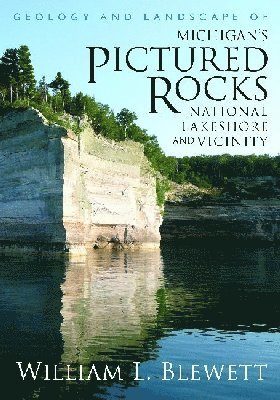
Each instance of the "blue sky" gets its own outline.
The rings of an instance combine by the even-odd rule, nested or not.
[[[116,113],[125,107],[137,113],[139,125],[158,137],[159,143],[167,154],[180,156],[198,154],[209,154],[230,153],[235,154],[266,153],[275,154],[279,153],[280,145],[278,121],[279,78],[278,73],[280,65],[279,36],[280,9],[278,0],[234,1],[146,1],[137,2],[129,1],[92,1],[88,0],[50,1],[30,0],[9,2],[1,0],[0,27],[0,49],[1,55],[6,48],[27,44],[30,48],[37,79],[45,75],[48,81],[52,80],[57,71],[61,71],[64,77],[71,82],[71,93],[81,91],[94,96],[96,100],[109,105]],[[201,122],[222,121],[246,121],[250,123],[268,120],[268,132],[257,132],[256,136],[267,137],[264,148],[260,139],[258,146],[219,147],[206,145],[200,146],[196,139],[232,136],[223,132],[183,132],[181,127],[189,128],[192,122]],[[196,47],[195,64],[193,69],[187,73],[176,71],[171,53],[166,54],[164,58],[165,72],[157,72],[155,52],[133,57],[133,61],[138,65],[148,64],[148,73],[138,73],[131,71],[125,66],[124,57],[127,50],[136,46],[163,46],[167,47],[178,46],[183,48],[188,59],[188,50],[190,46]],[[225,65],[225,46],[240,48],[233,54],[238,56],[238,61],[231,64],[240,66],[241,72],[219,72],[209,68],[209,72],[201,72],[200,60],[203,46],[216,48],[217,54],[216,59],[218,64]],[[158,114],[150,114],[150,81],[146,76],[163,76],[168,78],[172,84],[170,101],[182,112],[174,115],[161,100],[157,102]],[[195,118],[190,115],[190,107],[207,107],[211,111],[215,105],[218,115],[222,107],[256,107],[260,110],[264,107],[268,117],[206,117]],[[246,89],[250,95],[256,93],[255,78],[260,75],[268,76],[263,85],[267,88],[268,96],[265,101],[243,101],[241,97],[236,101],[232,101],[233,85],[233,76],[251,76]],[[248,74],[244,72],[244,46],[260,47],[265,49],[269,58],[267,67],[263,71]],[[110,59],[107,65],[96,70],[97,84],[89,84],[89,51],[86,46],[101,46],[110,49]],[[192,101],[183,101],[177,98],[175,91],[176,81],[185,75],[195,77],[201,84],[201,92],[197,99]],[[226,100],[218,102],[209,100],[204,95],[204,82],[209,78],[218,75],[226,77],[226,83],[215,83],[215,95],[227,94]],[[178,31],[193,30],[210,29],[213,39],[209,41],[182,41],[177,38]],[[241,31],[246,35],[247,40],[227,41],[217,40],[215,30],[220,31],[222,28],[225,32],[230,30]],[[114,46],[120,47],[122,71],[115,73],[113,51]],[[194,145],[173,145],[174,136],[178,138],[187,136],[195,138]],[[249,61],[254,65],[261,62],[260,55],[256,51]],[[253,132],[233,134],[243,143],[245,135],[253,137]],[[258,40],[254,41],[248,37],[248,33],[257,30]],[[264,29],[268,31],[268,40],[263,40],[259,32]],[[192,91],[194,87],[182,84],[182,92]],[[172,21],[165,21],[165,13],[174,15]],[[119,21],[110,19],[113,13],[121,15]],[[184,20],[178,21],[177,16],[184,13]],[[78,20],[69,19],[74,12]],[[157,91],[165,88],[159,85]],[[83,14],[88,14],[86,22]],[[157,14],[161,18],[153,20]],[[200,21],[200,13],[205,20]],[[223,21],[223,13],[228,15]],[[218,20],[212,20],[214,14]],[[59,13],[61,18],[66,20],[58,20]],[[233,13],[237,19],[233,20]],[[195,17],[191,20],[190,14]]]

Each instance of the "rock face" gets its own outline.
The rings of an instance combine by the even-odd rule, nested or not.
[[[169,239],[174,238],[187,240],[190,239],[231,239],[243,240],[280,241],[280,199],[246,200],[233,201],[221,199],[215,202],[207,201],[197,204],[171,203],[166,204],[163,224],[161,230],[162,239]]]
[[[229,179],[224,189],[225,195],[235,198],[246,200],[263,199],[280,199],[280,177],[270,176],[258,176],[256,177],[238,177]]]
[[[0,241],[3,246],[12,248],[14,245],[63,247],[71,251],[82,250],[88,247],[126,247],[133,246],[158,247],[160,239],[159,228],[161,222],[160,211],[156,203],[156,191],[155,178],[148,162],[144,155],[142,146],[134,142],[115,143],[96,136],[89,126],[85,125],[83,131],[78,137],[68,130],[56,125],[50,125],[39,112],[32,108],[25,111],[10,113],[0,119]]]

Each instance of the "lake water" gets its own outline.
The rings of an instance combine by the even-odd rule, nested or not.
[[[218,243],[175,246],[172,242],[163,244],[161,250],[152,251],[118,252],[95,251],[86,257],[2,257],[0,264],[0,323],[1,390],[8,389],[8,399],[134,399],[177,399],[279,399],[280,375],[280,247],[248,247]],[[37,377],[33,380],[29,371],[23,381],[17,362],[22,362],[21,367],[24,373],[29,361],[35,371],[40,361]],[[106,369],[117,373],[113,379],[103,380]],[[136,362],[140,370],[136,381]],[[214,365],[220,380],[212,370]],[[57,369],[56,380],[54,370],[56,364]]]

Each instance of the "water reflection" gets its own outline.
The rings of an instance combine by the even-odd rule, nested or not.
[[[63,360],[70,362],[84,363],[94,360],[112,360],[117,358],[121,362],[132,356],[122,350],[126,348],[133,352],[134,357],[138,351],[143,358],[143,342],[148,338],[150,330],[155,328],[157,324],[158,304],[156,295],[163,283],[162,261],[159,250],[144,252],[110,252],[94,251],[83,259],[71,260],[66,270],[65,280],[62,286],[62,311],[63,321],[61,328],[64,344]]]
[[[274,368],[271,379],[261,391],[255,384],[247,385],[248,393],[256,393],[256,398],[266,398],[263,394],[267,391],[270,400],[276,397],[279,360],[280,292],[280,252],[278,247],[263,248],[197,245],[176,247],[173,243],[165,243],[161,251],[117,252],[94,251],[86,257],[47,259],[35,257],[29,258],[2,258],[0,262],[0,347],[1,365],[4,369],[3,382],[9,384],[10,399],[78,399],[138,399],[149,396],[156,399],[175,398],[202,398],[205,389],[203,385],[195,385],[182,391],[179,383],[173,382],[168,386],[163,386],[158,376],[161,361],[169,360],[178,363],[204,362],[259,361],[268,362]],[[109,363],[113,366],[122,363],[125,376],[121,386],[110,382],[47,382],[43,380],[24,382],[20,381],[15,365],[18,360],[60,365],[60,372],[67,363],[72,365],[83,364],[86,368],[95,362],[97,367]],[[225,382],[211,393],[207,387],[208,398],[242,398],[244,389],[241,383],[235,384],[234,395],[230,394],[231,387]],[[145,369],[152,378],[151,382],[135,383],[131,361],[142,361]]]
[[[64,279],[65,261],[63,257],[47,258],[33,256],[5,257],[0,258],[0,367],[1,385],[3,392],[9,393],[8,399],[26,399],[33,398],[33,394],[41,390],[41,381],[23,383],[19,375],[16,361],[35,363],[40,360],[44,363],[55,364],[60,362],[63,346],[60,328],[62,318],[60,313],[62,292],[60,286]],[[55,392],[55,387],[51,387],[51,392]]]
[[[279,330],[280,324],[280,254],[279,247],[256,248],[252,247],[222,245],[210,246],[201,244],[196,246],[181,246],[176,248],[168,246],[163,247],[162,252],[164,263],[166,302],[165,324],[175,329],[194,328],[207,328],[211,327],[228,330],[247,330],[254,331]]]

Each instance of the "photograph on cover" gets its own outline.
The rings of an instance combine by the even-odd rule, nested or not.
[[[7,399],[132,400],[239,399],[276,400],[280,396],[280,209],[279,68],[279,1],[158,1],[68,1],[2,0],[0,18],[0,325],[0,366],[1,385]]]

